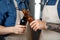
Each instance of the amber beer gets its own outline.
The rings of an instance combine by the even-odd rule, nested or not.
[[[28,14],[30,13],[29,12],[25,10],[22,10],[24,14],[24,17],[21,19],[20,24],[22,25],[26,25],[27,21],[30,23],[34,20],[32,16]]]

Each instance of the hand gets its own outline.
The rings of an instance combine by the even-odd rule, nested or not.
[[[26,30],[26,26],[20,25],[16,25],[16,26],[12,28],[13,33],[16,34],[24,34],[25,30]]]
[[[34,20],[34,21],[30,23],[31,29],[32,27],[34,31],[46,29],[46,23],[43,21],[38,20]]]

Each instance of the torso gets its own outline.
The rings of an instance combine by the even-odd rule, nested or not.
[[[58,16],[57,6],[53,5],[46,5],[46,6],[43,10],[43,16],[42,20],[46,22],[56,23],[60,23],[60,20]],[[54,31],[46,30],[42,30],[40,37],[40,39],[38,40],[60,40],[60,33]]]

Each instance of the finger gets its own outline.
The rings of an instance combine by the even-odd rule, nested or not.
[[[18,34],[18,32],[15,32],[15,34]]]
[[[23,34],[25,33],[19,32],[14,33],[17,34]]]
[[[26,29],[27,28],[21,28],[21,32],[24,33]]]
[[[37,26],[34,31],[37,31],[39,28]]]
[[[19,34],[24,34],[25,32],[21,33]]]
[[[26,28],[26,26],[23,27],[23,26],[20,28]]]
[[[36,22],[34,21],[29,24],[32,25]]]
[[[23,34],[25,33],[25,30],[24,29],[23,31],[19,33]]]
[[[34,29],[34,31],[37,31],[38,29],[38,25],[36,25]]]
[[[36,24],[35,22],[32,26],[31,24],[31,28],[33,28],[37,25]]]
[[[35,31],[37,27],[36,25],[33,29]]]
[[[26,28],[24,28],[22,33],[24,33],[26,30]]]
[[[23,33],[23,29],[19,30],[16,31],[19,33]]]
[[[15,30],[15,34],[21,34],[21,31],[17,30]]]
[[[17,28],[14,30],[20,30],[18,31],[25,30],[27,29],[25,28],[23,28],[19,27],[21,28]]]
[[[26,26],[24,26],[20,25],[19,28],[26,28]]]

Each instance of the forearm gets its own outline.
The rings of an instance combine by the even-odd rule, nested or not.
[[[12,27],[8,27],[0,26],[0,35],[3,35],[13,33],[13,32],[12,29],[11,31]]]
[[[56,32],[60,32],[60,24],[59,24],[47,23],[47,30],[56,31]]]

